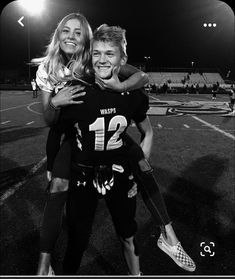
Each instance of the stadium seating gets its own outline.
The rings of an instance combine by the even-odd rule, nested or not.
[[[215,83],[218,82],[221,84],[225,83],[223,79],[219,73],[218,72],[212,73],[206,72],[201,74],[199,73],[179,72],[164,72],[160,71],[162,72],[148,72],[149,78],[149,83],[152,84],[154,83],[160,86],[164,84],[169,82],[172,86],[182,86],[182,81],[184,80],[189,86],[193,84],[199,84],[200,88],[206,85],[210,87]]]
[[[187,76],[188,73],[186,72],[149,72],[148,75],[149,75],[150,83],[164,84],[170,80],[172,84],[173,83],[182,83],[182,79],[183,81]]]
[[[198,73],[192,73],[188,76],[190,76],[189,82],[187,83],[192,84],[198,83],[202,85],[203,85],[207,83],[205,79],[204,80],[204,76]]]
[[[217,82],[221,83],[219,84],[224,83],[224,81],[219,73],[203,73],[203,76],[207,84],[213,84]]]

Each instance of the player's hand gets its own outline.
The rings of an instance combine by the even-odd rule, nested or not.
[[[124,82],[120,82],[119,78],[118,77],[118,67],[114,67],[112,73],[112,77],[109,79],[103,79],[96,75],[96,83],[101,87],[99,88],[103,89],[103,90],[107,88],[117,92],[124,92],[125,90],[125,86]]]
[[[138,191],[137,185],[135,181],[134,180],[134,179],[133,175],[131,175],[128,177],[130,181],[131,179],[133,184],[132,188],[128,191],[128,198],[131,198],[137,195]]]
[[[76,101],[73,99],[78,98],[83,96],[87,93],[85,92],[84,91],[85,87],[81,85],[76,85],[72,86],[67,86],[61,89],[51,100],[52,105],[56,107],[60,107],[73,104],[80,104],[84,102],[81,100],[76,100]]]

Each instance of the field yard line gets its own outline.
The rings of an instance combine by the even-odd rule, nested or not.
[[[0,112],[8,111],[9,110],[16,109],[22,107],[29,106],[35,103],[41,103],[39,102],[33,102],[33,103],[22,105],[17,106],[4,109],[0,110]]]
[[[222,130],[218,128],[212,124],[209,123],[201,119],[196,116],[193,116],[191,117],[198,121],[213,129],[218,132],[219,132],[224,135],[227,136],[227,137],[232,139],[235,140],[235,136],[233,136],[233,135]]]
[[[34,113],[42,115],[40,114],[43,114],[32,109],[31,108],[32,105],[39,103],[42,103],[40,102],[36,102],[32,103],[29,105],[27,107],[28,110]]]
[[[157,101],[160,101],[160,99],[155,97],[151,95],[148,96]]]
[[[46,155],[45,157],[36,164],[35,164],[33,168],[31,168],[28,174],[19,182],[14,185],[3,194],[0,198],[0,206],[2,206],[5,200],[11,196],[23,185],[29,180],[32,176],[46,161]]]
[[[34,121],[33,121],[26,123],[26,125],[30,125],[34,123]]]
[[[4,122],[1,122],[0,124],[6,124],[12,121],[8,120]]]

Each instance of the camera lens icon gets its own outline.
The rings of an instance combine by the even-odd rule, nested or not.
[[[205,243],[207,242],[202,242],[201,241],[200,246],[203,250],[204,251],[200,251],[200,255],[203,257],[204,257],[209,254],[210,257],[212,257],[216,254],[214,253],[216,252],[212,251],[212,247],[213,248],[215,247],[215,243],[213,242],[209,242],[209,246],[208,244]]]

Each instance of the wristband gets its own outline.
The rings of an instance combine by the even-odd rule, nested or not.
[[[57,107],[55,107],[52,103],[50,98],[49,102],[49,106],[53,109],[55,110],[59,110],[61,108]]]

